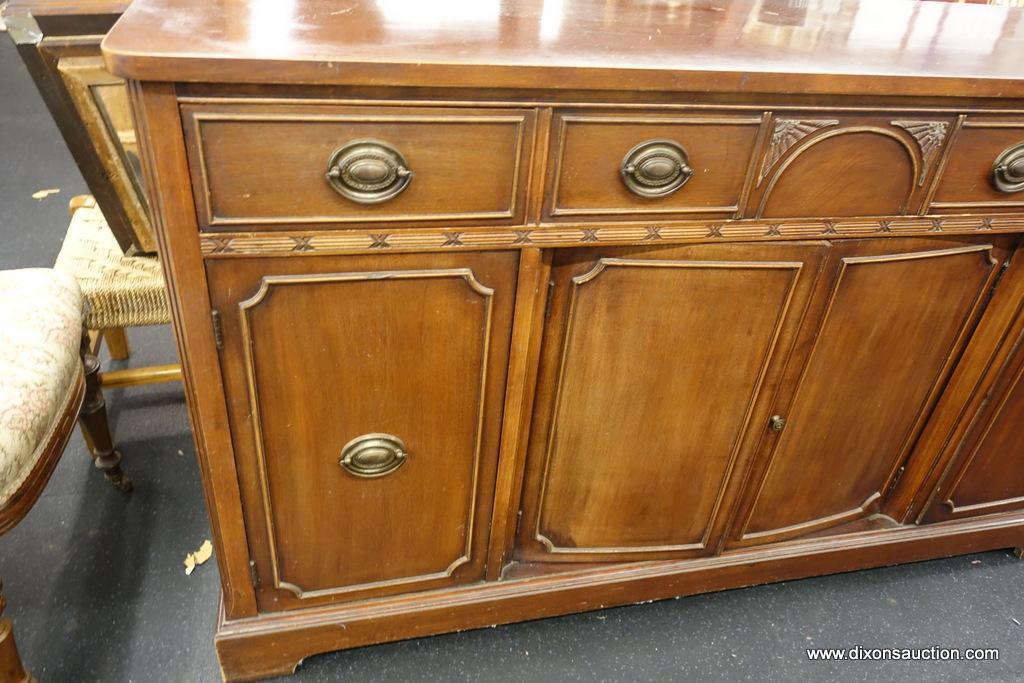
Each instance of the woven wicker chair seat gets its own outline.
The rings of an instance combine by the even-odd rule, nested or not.
[[[54,268],[72,274],[78,282],[86,305],[85,326],[93,330],[163,324],[171,322],[164,280],[160,264],[156,258],[143,256],[125,256],[97,206],[86,206],[75,211]]]

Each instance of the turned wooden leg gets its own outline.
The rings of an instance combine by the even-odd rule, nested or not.
[[[9,618],[2,615],[7,602],[0,592],[0,683],[33,683],[34,679],[25,669],[17,649],[13,632],[13,626]],[[2,591],[2,582],[0,582],[0,591]]]
[[[106,341],[109,353],[113,360],[127,360],[130,355],[130,349],[124,328],[108,328],[103,331],[103,336]]]
[[[1019,559],[1024,559],[1024,547],[1017,547],[1013,549],[1013,551],[1014,555]]]
[[[95,354],[91,352],[88,334],[84,333],[81,349],[85,375],[86,388],[85,395],[79,416],[79,423],[92,456],[95,467],[103,472],[105,477],[118,489],[126,492],[131,490],[132,482],[121,470],[120,463],[122,458],[121,454],[114,446],[110,432],[104,398],[101,389],[99,377],[100,363]]]

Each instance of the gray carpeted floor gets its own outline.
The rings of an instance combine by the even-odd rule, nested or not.
[[[647,680],[1024,681],[1024,565],[1005,551],[708,595],[366,648],[310,659],[293,681],[560,680]],[[91,469],[81,437],[74,436],[48,489],[22,524],[0,540],[0,569],[23,656],[41,681],[212,681],[220,679],[212,643],[218,587],[215,561],[201,567],[190,577],[183,575],[182,558],[209,534],[180,386],[108,391],[112,423],[136,490],[127,498],[114,491]],[[0,38],[0,268],[51,265],[66,227],[68,198],[87,190],[6,34]],[[808,663],[806,648],[806,647],[897,646],[1000,647],[1001,661],[985,663]],[[169,329],[132,330],[133,364],[171,362],[175,354]],[[30,194],[46,187],[62,191],[39,202]]]

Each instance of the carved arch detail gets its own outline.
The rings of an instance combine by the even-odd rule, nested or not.
[[[765,179],[771,169],[791,147],[807,136],[824,128],[838,125],[839,121],[835,119],[787,119],[781,118],[775,120],[774,127],[768,151],[765,156],[758,180],[758,186]]]
[[[871,133],[883,136],[896,141],[904,148],[910,158],[912,166],[911,183],[911,191],[904,203],[909,200],[913,193],[914,183],[926,170],[921,148],[910,144],[904,136],[892,130],[872,125],[857,125],[827,131],[808,140],[798,143],[793,151],[770,176],[768,183],[760,199],[755,217],[760,218],[763,214],[769,199],[778,181],[793,162],[809,149],[818,144],[842,135],[862,133]]]
[[[949,127],[948,121],[925,121],[895,120],[890,123],[908,132],[915,140],[920,148],[923,163],[918,178],[918,187],[923,185],[932,161],[945,140]]]

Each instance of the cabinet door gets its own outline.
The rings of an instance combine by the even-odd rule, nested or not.
[[[1021,320],[1008,340],[1013,348],[983,406],[973,419],[965,438],[961,440],[954,460],[925,513],[924,521],[929,522],[1024,509],[1024,320]]]
[[[224,349],[221,356],[247,529],[257,576],[259,607],[271,610],[430,588],[477,580],[482,577],[495,474],[517,261],[514,251],[471,254],[314,257],[213,260],[207,266],[214,308],[220,314]]]
[[[777,432],[765,427],[757,461],[762,472],[753,479],[739,521],[734,545],[752,545],[791,538],[849,524],[858,524],[878,513],[989,297],[990,290],[1008,251],[1009,240],[1001,238],[990,240],[868,240],[837,244],[830,258],[829,276],[814,297],[822,299],[823,314],[801,333],[801,347],[806,347],[806,359],[790,380],[792,397],[781,395],[775,412],[785,419],[785,428]]]
[[[828,244],[708,245],[651,249],[559,251],[552,269],[552,297],[544,336],[541,372],[531,434],[518,557],[544,561],[620,560],[707,554],[714,551],[745,458],[747,425],[766,422],[770,400],[827,249]]]

